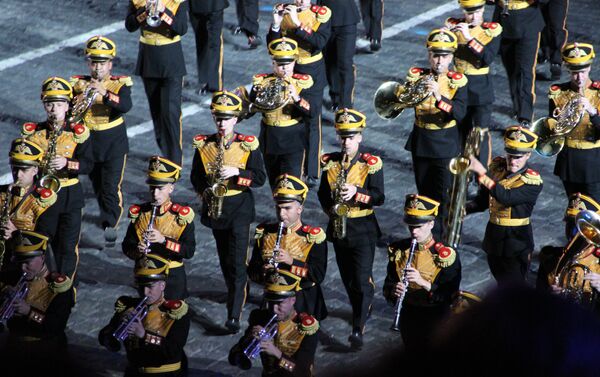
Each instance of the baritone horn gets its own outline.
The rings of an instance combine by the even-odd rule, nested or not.
[[[432,94],[428,89],[428,84],[436,79],[433,74],[427,74],[414,81],[409,81],[403,83],[392,81],[384,82],[377,90],[374,95],[373,103],[376,113],[383,119],[389,120],[394,119],[400,115],[405,108],[415,107],[426,100]]]

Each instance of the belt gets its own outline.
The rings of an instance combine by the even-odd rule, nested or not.
[[[144,44],[156,46],[166,45],[181,41],[179,34],[172,38],[170,38],[160,35],[155,36],[157,37],[146,37],[142,35],[141,34],[139,41]]]
[[[138,368],[138,372],[142,373],[153,374],[171,372],[177,371],[181,369],[181,362],[176,362],[178,363],[165,364],[158,367],[140,367]]]
[[[589,149],[600,148],[600,140],[595,142],[585,141],[581,140],[577,140],[567,139],[566,142],[567,147],[575,149]]]
[[[490,220],[489,221],[494,224],[502,226],[518,226],[529,225],[530,223],[530,219],[528,218],[502,218],[494,217],[490,216]]]
[[[41,341],[42,339],[42,338],[31,336],[15,336],[12,338],[16,341],[25,342],[34,342]]]
[[[66,187],[74,185],[80,182],[78,178],[71,178],[69,179],[61,179],[59,180],[61,185],[61,187]]]
[[[300,58],[297,60],[297,64],[308,64],[313,63],[322,59],[324,57],[323,56],[322,52],[319,52],[318,54],[304,58]]]
[[[348,218],[353,218],[364,217],[372,214],[375,211],[372,209],[364,209],[362,210],[353,211],[351,210],[347,215]]]
[[[224,196],[227,197],[234,196],[239,194],[243,192],[242,190],[230,189],[229,188]]]
[[[462,72],[466,75],[484,75],[489,73],[489,67],[483,67],[478,69],[474,68],[468,69],[464,72]]]
[[[122,117],[120,117],[108,123],[94,124],[92,124],[86,123],[86,127],[87,125],[91,131],[102,131],[110,129],[122,124],[123,124],[124,120]]]
[[[426,129],[431,130],[438,130],[451,128],[456,126],[456,122],[455,120],[451,120],[451,121],[443,125],[440,125],[432,123],[421,123],[417,121],[416,120],[415,124],[417,127]]]
[[[176,268],[181,267],[183,266],[183,262],[175,261],[169,261],[169,268]]]
[[[499,1],[500,8],[501,7],[505,7],[510,10],[519,10],[524,9],[529,7],[530,5],[529,3],[524,1],[522,2],[516,2],[509,0],[505,0],[503,1]]]
[[[264,117],[263,116],[262,120],[264,124],[268,126],[281,127],[286,127],[295,125],[299,123],[302,119],[303,118],[295,118],[287,120],[279,121],[277,120],[271,121]]]

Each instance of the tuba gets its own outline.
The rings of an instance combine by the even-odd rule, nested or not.
[[[234,355],[230,355],[230,363],[237,366],[243,370],[249,370],[252,366],[253,360],[257,358],[261,352],[261,348],[260,346],[261,342],[266,341],[273,340],[278,332],[277,314],[274,314],[264,327],[259,332],[257,336],[252,338],[248,345],[244,349],[242,353],[237,353]]]
[[[208,216],[213,219],[218,219],[222,214],[222,209],[224,197],[228,191],[227,187],[224,180],[221,175],[221,169],[223,168],[224,160],[224,145],[225,141],[223,136],[218,138],[217,145],[217,154],[212,169],[212,173],[210,177],[209,184],[207,201],[208,205]]]
[[[70,123],[80,123],[84,118],[88,110],[91,108],[99,94],[97,91],[92,88],[88,84],[85,88],[81,94],[74,98],[72,104],[70,112],[66,122]]]
[[[266,78],[261,82],[254,86],[255,98],[251,105],[257,110],[254,111],[265,112],[273,111],[283,107],[290,102],[291,98],[288,89],[289,82],[285,78],[279,77],[271,76]]]
[[[554,279],[553,283],[557,285],[562,289],[561,294],[565,297],[585,306],[590,307],[594,305],[597,294],[588,281],[583,279],[585,275],[591,272],[590,267],[580,263],[580,258],[585,250],[591,245],[600,246],[600,215],[592,211],[584,210],[578,213],[575,220],[578,232],[564,250],[562,255],[552,275]]]
[[[334,214],[333,225],[333,237],[337,239],[342,239],[346,237],[347,217],[351,207],[343,200],[342,192],[343,186],[346,184],[348,172],[347,164],[350,163],[344,147],[342,150],[342,160],[340,163],[340,171],[336,177],[335,190],[333,194],[334,204],[332,211],[333,216]]]
[[[463,153],[461,156],[453,158],[449,164],[449,169],[453,176],[453,182],[450,194],[450,200],[448,210],[448,216],[445,220],[445,231],[444,240],[446,244],[456,249],[460,243],[461,231],[465,213],[465,207],[467,196],[467,189],[470,173],[469,169],[470,161],[470,156],[478,155],[483,136],[482,130],[478,127],[474,127],[470,131],[467,137]]]
[[[429,83],[436,80],[436,76],[430,73],[421,77],[415,81],[409,81],[403,84],[395,81],[388,81],[379,86],[373,98],[373,103],[376,113],[383,119],[389,120],[394,119],[400,115],[405,108],[415,107],[426,100],[431,94],[427,88]]]
[[[566,140],[566,136],[579,124],[585,114],[585,110],[582,103],[583,94],[578,93],[571,93],[569,100],[561,107],[555,108],[551,117],[544,117],[537,120],[533,123],[531,129],[539,138],[535,149],[537,153],[544,157],[550,157],[554,156],[560,152],[564,146]]]

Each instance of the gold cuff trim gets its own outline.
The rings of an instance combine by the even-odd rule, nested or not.
[[[464,72],[463,73],[468,76],[469,75],[485,75],[489,73],[490,69],[489,67],[482,67],[484,68],[475,69],[477,68],[472,68],[468,69]]]
[[[60,179],[61,188],[62,187],[66,187],[74,185],[80,182],[78,178],[72,178],[70,179]]]
[[[494,217],[490,216],[490,220],[489,221],[494,224],[502,226],[520,226],[529,225],[530,223],[530,219],[528,218],[520,218],[522,219],[514,218],[502,218]]]

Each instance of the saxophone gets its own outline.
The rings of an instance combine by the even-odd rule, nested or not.
[[[58,140],[62,132],[62,128],[59,126],[53,124],[48,132],[49,132],[48,145],[46,152],[40,164],[41,175],[44,176],[48,175],[55,176],[57,172],[55,168],[51,167],[50,164],[55,157],[56,157]]]
[[[348,170],[347,166],[349,161],[344,147],[341,152],[343,157],[340,163],[340,171],[336,177],[335,190],[333,194],[334,204],[332,211],[334,216],[333,223],[333,237],[337,239],[342,239],[346,237],[347,216],[350,210],[349,205],[344,201],[342,193],[343,188],[346,183],[347,179]]]
[[[217,144],[217,154],[212,169],[212,173],[209,181],[208,196],[207,200],[208,204],[208,216],[213,219],[218,219],[222,214],[223,199],[228,190],[224,180],[221,175],[221,171],[224,163],[224,154],[225,150],[224,145],[225,141],[224,137],[219,137]]]
[[[10,218],[10,205],[12,201],[12,187],[9,187],[2,206],[0,213],[0,268],[2,265],[5,252],[5,247],[4,231],[2,230],[7,224]]]

